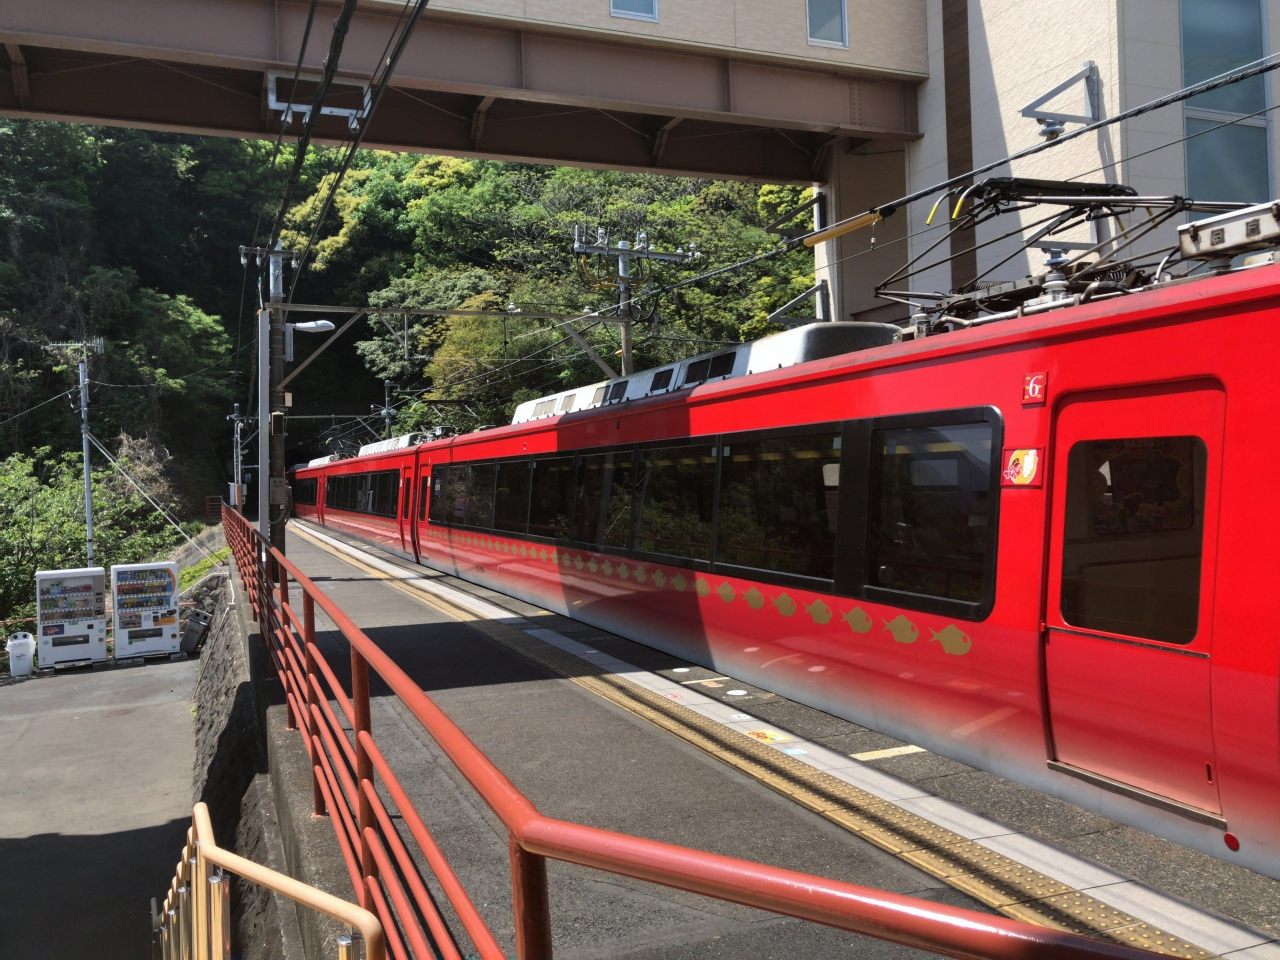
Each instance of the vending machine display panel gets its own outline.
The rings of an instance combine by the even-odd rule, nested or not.
[[[64,570],[40,571],[36,573],[38,664],[43,669],[73,664],[106,660],[105,570],[99,567]]]
[[[174,562],[118,565],[111,567],[115,653],[116,659],[176,653],[180,650],[178,567]]]

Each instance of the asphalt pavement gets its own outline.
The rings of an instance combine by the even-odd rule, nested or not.
[[[194,752],[191,694],[199,664],[196,660],[117,669],[73,670],[50,677],[0,680],[0,955],[7,960],[139,960],[150,952],[150,898],[164,895],[181,852],[191,815],[191,776]]]

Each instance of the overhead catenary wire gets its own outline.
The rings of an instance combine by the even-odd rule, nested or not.
[[[356,0],[343,0],[343,7],[334,22],[329,52],[324,62],[324,69],[311,106],[304,119],[296,147],[293,166],[267,239],[267,246],[273,249],[278,239],[295,190],[300,179],[306,155],[315,125],[321,114],[323,104],[337,71],[345,39],[357,6]]]
[[[966,183],[979,174],[986,173],[1016,161],[1057,147],[1087,134],[1206,93],[1280,68],[1280,53],[1267,56],[1243,66],[1181,89],[1110,117],[1099,120],[989,163],[979,166],[968,172],[914,192],[891,202],[872,207],[866,212],[795,239],[809,246],[871,224],[890,215],[898,208]]]
[[[173,515],[153,498],[124,468],[119,462],[92,433],[86,433],[87,437],[107,459],[112,466],[131,484],[136,488],[153,508],[189,542],[214,563],[218,562],[217,558],[186,533]]]
[[[416,0],[406,23],[397,22],[396,26],[401,28],[391,53],[380,61],[384,68],[374,81],[368,111],[335,176],[317,217],[314,226],[295,268],[287,300],[292,301],[299,277],[335,197],[364,138],[397,65],[407,45],[408,40],[430,0]],[[391,35],[395,39],[395,28]]]

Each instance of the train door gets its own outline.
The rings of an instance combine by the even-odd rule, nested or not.
[[[327,493],[327,475],[322,474],[317,477],[316,506],[316,520],[322,527],[325,523],[325,501]]]
[[[399,520],[398,520],[400,547],[405,553],[412,553],[413,547],[411,530],[414,486],[413,480],[414,474],[414,469],[411,461],[409,465],[402,467],[400,481],[401,487],[399,505]]]
[[[427,529],[430,483],[430,466],[426,464],[418,464],[417,475],[413,524],[416,555],[420,562],[426,555]]]
[[[1221,389],[1186,387],[1134,390],[1066,402],[1056,417],[1049,569],[1046,610],[1046,674],[1055,760],[1050,765],[1056,770],[1212,823],[1220,808],[1214,761],[1210,694],[1216,533],[1225,400]]]

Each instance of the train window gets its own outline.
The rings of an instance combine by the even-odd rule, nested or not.
[[[293,503],[301,505],[315,505],[317,500],[318,478],[295,478],[292,483]]]
[[[570,519],[572,515],[574,484],[574,457],[560,457],[534,460],[532,470],[529,522],[530,535],[559,539],[567,539],[570,531]]]
[[[671,369],[657,371],[653,376],[649,390],[654,391],[666,389],[670,385],[674,371]]]
[[[406,475],[403,481],[403,494],[402,498],[403,504],[403,519],[411,519],[412,501],[412,476]]]
[[[716,562],[832,580],[834,568],[841,437],[836,432],[815,433],[732,443],[726,447],[722,456]]]
[[[989,423],[894,428],[872,431],[869,509],[867,536],[868,558],[867,581],[869,586],[972,603],[982,602],[988,575],[988,555],[995,548],[991,538],[993,502],[998,491],[992,469],[994,424]]]
[[[1197,436],[1082,441],[1069,452],[1060,609],[1065,622],[1075,626],[1165,642],[1188,643],[1194,640],[1198,627],[1207,449]]]
[[[429,495],[431,487],[430,477],[420,477],[419,484],[419,494],[418,517],[418,521],[426,521],[428,516]]]
[[[613,402],[623,399],[627,394],[628,381],[624,380],[615,383],[609,388],[608,401]]]
[[[593,395],[591,402],[591,405],[597,405],[604,401],[608,389],[605,385],[597,388]]]
[[[732,373],[736,352],[730,351],[690,363],[686,369],[683,385],[688,386],[704,382],[710,379],[727,376]]]
[[[531,466],[528,461],[498,463],[496,484],[494,529],[518,533],[526,533],[528,518],[529,485]]]
[[[575,487],[575,516],[572,540],[598,546],[629,548],[631,534],[633,464],[630,451],[623,453],[609,453],[578,457]]]
[[[455,465],[450,468],[446,478],[444,494],[445,504],[445,523],[460,525],[464,523],[467,503],[466,494],[467,469],[465,465]]]
[[[431,492],[430,519],[433,524],[445,524],[449,522],[449,515],[447,495],[450,468],[446,466],[438,466],[433,469],[431,480]]]
[[[380,516],[395,518],[399,511],[400,477],[398,470],[380,471],[372,475],[372,496],[370,513]]]
[[[711,553],[716,466],[715,447],[699,444],[641,450],[638,454],[636,485],[636,551],[709,561]]]
[[[494,492],[496,465],[492,463],[486,464],[472,464],[467,468],[466,509],[465,523],[469,526],[487,529],[492,527],[494,511]]]

